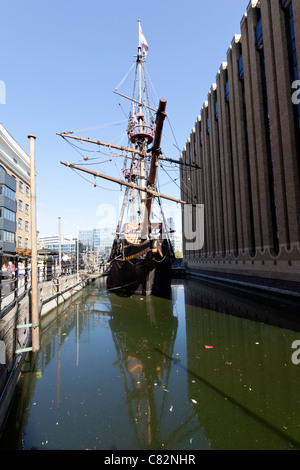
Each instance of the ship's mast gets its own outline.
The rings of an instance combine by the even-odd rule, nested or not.
[[[139,94],[138,99],[139,103],[138,108],[139,108],[138,119],[138,123],[141,129],[143,125],[144,120],[142,100],[142,71],[143,57],[141,35],[141,29],[140,20],[138,20],[139,25],[138,29],[139,33],[138,58],[137,56],[138,68],[138,76]],[[145,158],[143,154],[140,158],[140,184],[143,189],[146,187],[145,176]],[[145,193],[141,191],[141,216],[140,221],[142,222],[144,220],[144,216],[146,205]],[[144,139],[139,145],[141,152],[146,153],[147,148],[146,143],[148,142]]]

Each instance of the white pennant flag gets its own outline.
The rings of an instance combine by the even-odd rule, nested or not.
[[[143,49],[144,54],[145,58],[147,56],[148,48],[148,44],[144,35],[142,31],[141,25],[139,21],[139,32],[141,45]]]

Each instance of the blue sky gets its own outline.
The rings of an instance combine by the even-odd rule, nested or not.
[[[108,123],[116,123],[125,119],[123,111],[129,105],[116,98],[112,92],[130,69],[137,51],[139,18],[149,46],[146,66],[157,96],[166,98],[168,117],[180,148],[184,147],[222,62],[226,60],[226,53],[234,35],[240,32],[240,22],[249,0],[185,0],[152,0],[148,2],[133,0],[84,0],[53,0],[46,2],[39,0],[13,0],[2,4],[0,36],[1,45],[0,78],[6,84],[6,104],[0,104],[0,121],[25,151],[29,152],[28,134],[36,134],[37,206],[37,225],[41,235],[58,234],[58,217],[61,217],[62,234],[76,235],[77,227],[82,230],[105,225],[113,212],[112,205],[118,211],[119,198],[123,196],[119,188],[108,182],[96,180],[101,187],[96,187],[61,164],[60,161],[77,162],[82,156],[55,134],[60,131],[90,129],[76,134],[109,142],[126,131],[122,126],[100,127]],[[179,197],[179,189],[170,179],[179,176],[173,168],[168,177],[164,172],[160,174],[160,190],[174,197]],[[178,160],[180,153],[170,141],[173,137],[170,128],[166,123],[162,147],[165,155]],[[114,162],[94,169],[119,174]],[[132,89],[130,75],[119,90],[125,93]],[[174,203],[175,215],[179,211]]]

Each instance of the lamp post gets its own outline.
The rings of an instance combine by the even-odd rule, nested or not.
[[[77,224],[77,251],[76,249],[77,253],[77,282],[79,282],[79,227]]]
[[[31,269],[31,283],[32,293],[31,297],[32,307],[32,351],[35,352],[39,350],[39,308],[38,285],[37,255],[37,230],[36,207],[36,193],[35,170],[35,141],[36,137],[33,135],[28,135],[30,147],[30,183],[31,225],[31,244],[32,248]]]
[[[59,278],[61,275],[61,252],[62,254],[61,249],[61,217],[58,217],[59,233]]]

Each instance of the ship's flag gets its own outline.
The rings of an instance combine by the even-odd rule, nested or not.
[[[141,27],[141,23],[139,21],[139,31],[141,44],[143,49],[144,54],[145,58],[148,52],[148,44],[144,35]]]

